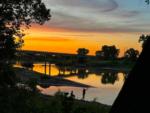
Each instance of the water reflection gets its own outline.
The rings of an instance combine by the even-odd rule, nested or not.
[[[117,79],[118,81],[118,73],[114,72],[103,72],[102,74],[101,72],[102,78],[101,82],[104,84],[111,83],[109,84],[114,84]]]
[[[41,73],[45,73],[45,67],[47,71],[47,73],[46,74],[50,76],[56,77],[63,78],[67,79],[71,77],[75,77],[75,75],[78,79],[82,79],[86,80],[89,76],[96,75],[97,77],[101,76],[100,81],[103,84],[113,84],[111,85],[115,84],[116,81],[118,81],[118,77],[119,73],[122,73],[123,79],[122,83],[126,79],[128,72],[129,71],[121,70],[108,69],[92,67],[87,68],[83,67],[78,67],[64,66],[56,65],[52,64],[52,65],[47,65],[46,67],[42,64],[34,64],[34,66],[33,70]],[[50,67],[48,66],[52,66]],[[50,68],[50,70],[48,69]]]
[[[85,68],[79,68],[78,71],[77,75],[79,79],[83,79],[87,78],[89,74],[88,73],[87,69]]]
[[[46,66],[47,73],[45,73],[49,76],[51,76],[66,79],[77,82],[96,87],[97,88],[92,88],[88,89],[87,94],[85,99],[88,100],[93,100],[93,98],[97,98],[97,101],[102,103],[111,105],[114,101],[118,94],[127,76],[128,72],[124,70],[112,69],[108,69],[91,67],[87,68],[85,67],[81,67],[63,66],[51,64],[51,72],[49,72],[49,65]],[[42,91],[44,93],[52,95],[58,90],[65,91],[69,92],[73,90],[75,93],[76,97],[80,99],[81,97],[82,92],[83,88],[70,87],[62,86],[52,86],[50,87],[39,87]],[[43,64],[34,64],[34,66],[33,70],[42,73],[44,73],[45,67]],[[48,74],[51,73],[50,75]]]
[[[56,65],[57,70],[59,70],[59,74],[54,76],[57,76],[65,78],[73,76],[77,76],[79,80],[80,79],[85,79],[87,78],[93,74],[98,75],[96,76],[100,76],[102,77],[100,82],[104,84],[114,84],[116,80],[117,82],[118,78],[118,73],[122,73],[125,81],[126,78],[128,73],[129,72],[122,70],[118,70],[99,68],[93,67],[95,68],[90,67],[88,68],[82,67],[78,67],[64,66],[60,66]]]

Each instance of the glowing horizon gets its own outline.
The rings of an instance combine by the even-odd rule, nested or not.
[[[138,42],[138,37],[139,39],[140,34],[130,34],[114,33],[109,34],[105,33],[94,33],[76,32],[68,32],[64,30],[65,31],[57,31],[45,29],[44,26],[39,27],[44,29],[46,30],[40,30],[37,28],[40,28],[36,26],[37,29],[34,28],[36,27],[30,28],[32,29],[27,30],[26,34],[27,34],[24,39],[25,41],[25,43],[23,47],[24,50],[30,50],[43,51],[54,52],[67,53],[71,53],[75,54],[78,48],[86,48],[90,50],[89,55],[95,55],[95,52],[99,50],[100,50],[103,45],[114,45],[118,48],[120,49],[120,56],[121,56],[125,53],[123,52],[129,48],[134,48],[138,50],[141,50],[141,46]],[[135,43],[132,42],[137,42]]]
[[[149,20],[150,18],[148,9],[150,9],[150,7],[144,7],[144,2],[127,0],[126,1],[114,0],[91,0],[93,1],[85,0],[43,0],[47,7],[51,9],[52,19],[48,22],[46,22],[43,26],[37,25],[33,25],[30,30],[26,30],[25,43],[23,49],[27,50],[46,51],[52,52],[69,53],[76,53],[78,48],[86,48],[90,50],[90,55],[95,55],[96,51],[100,50],[103,45],[114,45],[120,49],[120,56],[124,55],[124,51],[130,48],[134,48],[140,51],[142,46],[138,43],[138,39],[142,33],[147,34],[150,28],[150,24]]]

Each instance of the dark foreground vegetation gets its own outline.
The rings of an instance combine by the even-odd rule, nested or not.
[[[124,85],[112,107],[110,113],[146,113],[150,112],[150,110],[148,107],[149,104],[148,103],[150,98],[149,94],[150,93],[146,90],[149,89],[148,81],[150,69],[149,65],[150,63],[150,53],[149,55],[150,47],[150,38],[148,38],[143,44],[143,49],[141,54],[135,65],[131,71],[130,72],[124,84]]]
[[[67,93],[58,92],[54,95],[56,96],[47,96],[40,93],[28,87],[20,86],[21,87],[5,88],[0,88],[0,113],[108,113],[110,108],[110,106],[104,105],[101,104],[93,101],[94,102],[88,102],[81,100],[75,100],[74,97],[71,96],[66,94]]]

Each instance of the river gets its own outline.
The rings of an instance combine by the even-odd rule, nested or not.
[[[71,72],[69,68],[63,68],[52,64],[49,69],[49,65],[46,66],[46,74],[52,76],[59,76],[65,79],[71,80],[77,82],[93,86],[95,88],[89,88],[86,90],[85,99],[85,100],[90,101],[96,101],[104,104],[111,105],[112,105],[116,98],[124,83],[126,74],[121,71],[106,70],[102,70],[99,68],[93,68],[87,69],[83,68],[79,69],[73,69],[76,71],[72,72]],[[82,99],[82,94],[83,88],[76,87],[72,87],[60,86],[59,87],[51,86],[47,88],[43,88],[39,86],[38,87],[42,93],[50,95],[54,95],[57,91],[69,92],[73,91],[77,99]],[[44,64],[34,64],[34,66],[33,70],[41,73],[45,73],[45,68]],[[49,71],[50,69],[50,73]]]

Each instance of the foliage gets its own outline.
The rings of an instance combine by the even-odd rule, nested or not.
[[[33,78],[28,81],[26,83],[31,90],[35,93],[35,92],[39,92],[38,91],[37,87],[36,87],[38,83],[36,79]]]
[[[89,52],[89,50],[84,48],[80,48],[77,50],[78,56],[77,55],[78,59],[78,63],[81,64],[85,64],[87,61],[87,55]]]
[[[78,68],[78,73],[77,74],[79,79],[84,79],[88,77],[87,69],[85,68]]]
[[[22,37],[24,36],[23,30],[21,28],[25,27],[28,28],[30,27],[31,23],[35,23],[42,24],[46,21],[50,19],[50,10],[49,10],[45,7],[44,3],[41,2],[41,0],[0,0],[0,56],[1,60],[5,59],[7,60],[12,59],[12,56],[14,56],[16,48],[21,47],[23,41]],[[18,37],[18,41],[17,39]]]
[[[0,89],[0,113],[82,113],[97,113],[101,112],[104,113],[108,113],[110,108],[109,106],[102,105],[98,103],[94,102],[89,102],[79,101],[72,98],[68,95],[67,97],[63,92],[56,93],[58,94],[54,96],[53,97],[40,94],[41,93],[33,93],[32,91],[21,88],[13,87],[15,88]]]
[[[104,84],[114,84],[115,82],[118,78],[118,77],[117,73],[112,71],[113,72],[106,72],[102,73],[102,78],[101,82]]]
[[[134,49],[135,48],[131,48],[127,50],[124,55],[125,58],[132,61],[136,61],[139,55],[139,51]]]
[[[14,74],[13,70],[11,69],[12,67],[11,62],[15,55],[16,50],[22,46],[23,42],[23,36],[25,35],[22,28],[29,28],[31,25],[31,23],[37,23],[42,25],[46,21],[50,19],[50,10],[46,8],[43,2],[40,1],[42,0],[0,0],[0,67],[0,79],[1,79],[3,84],[6,83],[9,85],[13,84],[13,82],[15,79],[16,78],[12,78]],[[9,80],[9,84],[8,82]],[[10,82],[11,80],[11,84]]]
[[[89,50],[84,48],[79,48],[77,51],[78,55],[84,56],[88,54],[89,52]]]
[[[143,48],[148,38],[150,38],[150,35],[146,35],[142,34],[139,39],[139,43],[142,43],[142,46]]]
[[[17,80],[14,72],[12,68],[11,69],[11,65],[3,63],[1,63],[0,68],[0,87],[7,87],[14,86]]]
[[[113,45],[113,46],[104,45],[104,47],[103,45],[101,51],[97,51],[96,54],[96,56],[106,60],[112,60],[117,59],[117,58],[119,54],[119,49],[115,48],[117,47]]]

